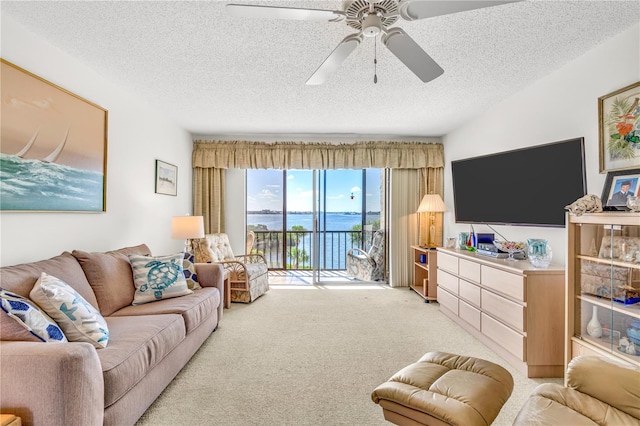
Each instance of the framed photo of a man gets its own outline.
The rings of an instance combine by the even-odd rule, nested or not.
[[[619,210],[628,210],[626,204],[628,197],[637,196],[640,189],[640,169],[625,170],[617,171],[607,173],[602,195],[602,202],[604,207],[610,207]]]

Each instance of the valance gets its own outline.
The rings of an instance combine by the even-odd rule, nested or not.
[[[228,168],[251,169],[350,169],[373,168],[398,168],[405,169],[444,168],[443,144],[426,142],[391,142],[381,141],[346,143],[323,143],[277,142],[273,143],[242,141],[210,141],[198,140],[194,142],[193,168]]]

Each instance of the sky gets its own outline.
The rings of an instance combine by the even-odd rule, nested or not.
[[[326,212],[361,212],[363,196],[366,200],[366,211],[380,211],[380,169],[367,169],[367,176],[366,195],[363,191],[363,177],[362,170],[345,170],[341,169],[318,172],[318,179],[323,189],[326,175]],[[285,190],[283,184],[283,170],[272,170],[255,169],[247,171],[247,211],[269,210],[282,211]],[[313,170],[287,170],[286,175],[287,211],[313,211]]]

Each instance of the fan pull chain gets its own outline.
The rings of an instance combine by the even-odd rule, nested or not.
[[[377,38],[378,37],[374,38],[374,84],[377,84],[378,79],[377,78]]]

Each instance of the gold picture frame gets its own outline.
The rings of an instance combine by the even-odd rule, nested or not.
[[[0,177],[0,211],[32,212],[106,212],[107,121],[108,117],[107,110],[5,60],[0,58],[0,87],[3,99],[0,133],[2,144],[0,148],[0,167],[3,172]]]
[[[640,81],[598,98],[599,136],[599,172],[604,173],[610,171],[631,169],[640,167]]]

